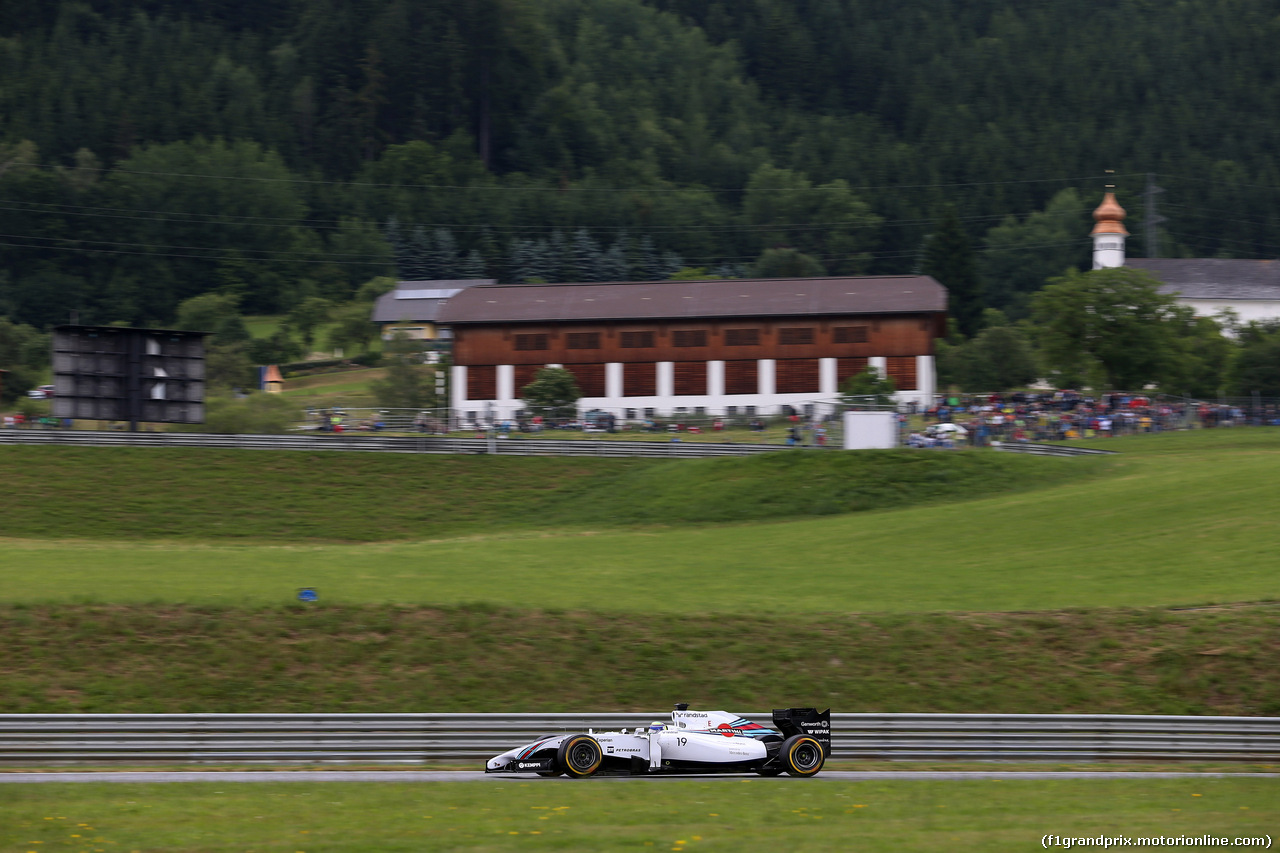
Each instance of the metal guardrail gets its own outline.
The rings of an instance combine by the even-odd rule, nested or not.
[[[324,451],[351,451],[446,454],[548,455],[565,456],[687,458],[715,456],[738,456],[795,449],[784,445],[686,442],[529,439],[522,438],[466,439],[435,436],[388,436],[373,434],[273,435],[223,435],[175,432],[145,433],[51,430],[0,430],[0,444],[153,447],[200,447],[204,448]]]
[[[1023,453],[1037,455],[1056,456],[1117,455],[1115,451],[1075,446],[1038,444],[1034,443],[991,441],[990,446],[997,451]]]
[[[417,763],[429,760],[482,760],[550,732],[600,730],[645,726],[663,714],[610,713],[558,714],[141,714],[0,715],[0,765],[316,763],[320,762]],[[1071,761],[1280,761],[1280,718],[1099,715],[833,714],[833,758],[870,760]],[[748,718],[770,725],[770,714],[747,714]]]

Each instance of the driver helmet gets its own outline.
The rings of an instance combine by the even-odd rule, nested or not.
[[[652,732],[656,732],[661,731],[665,729],[665,724],[660,721],[653,721],[648,728]]]

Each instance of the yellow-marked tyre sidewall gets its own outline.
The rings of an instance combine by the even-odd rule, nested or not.
[[[558,751],[558,766],[567,775],[573,778],[582,778],[594,774],[601,766],[603,759],[603,751],[595,739],[587,735],[577,735],[565,741]],[[574,750],[589,744],[595,750],[595,758],[589,767],[576,765],[572,758]]]
[[[791,776],[807,777],[812,776],[820,771],[825,762],[825,758],[822,745],[812,737],[804,736],[797,736],[788,740],[784,746],[786,771]],[[806,768],[797,766],[795,759],[795,753],[805,745],[816,751],[817,760],[813,766]]]

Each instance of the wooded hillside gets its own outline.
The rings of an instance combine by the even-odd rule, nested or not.
[[[38,327],[63,322],[169,323],[182,300],[212,291],[237,295],[248,314],[283,311],[309,295],[345,300],[374,275],[564,280],[663,279],[688,266],[717,275],[743,274],[769,248],[787,247],[815,257],[829,273],[910,272],[920,267],[924,243],[949,204],[977,251],[989,306],[1025,316],[1027,294],[1070,265],[1087,267],[1089,217],[1110,168],[1130,217],[1130,254],[1145,255],[1142,192],[1150,174],[1159,185],[1160,255],[1275,257],[1277,250],[1280,129],[1280,18],[1264,0],[1149,2],[926,0],[889,4],[860,0],[468,0],[6,0],[0,7],[0,316]]]

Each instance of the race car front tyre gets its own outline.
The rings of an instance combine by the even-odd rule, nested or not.
[[[603,758],[603,752],[598,742],[590,735],[576,735],[567,739],[560,745],[557,755],[557,766],[572,778],[580,778],[592,775],[600,768]]]
[[[799,777],[810,777],[819,772],[825,763],[825,757],[822,744],[812,737],[805,735],[795,735],[784,742],[781,752],[783,766],[788,775]]]

